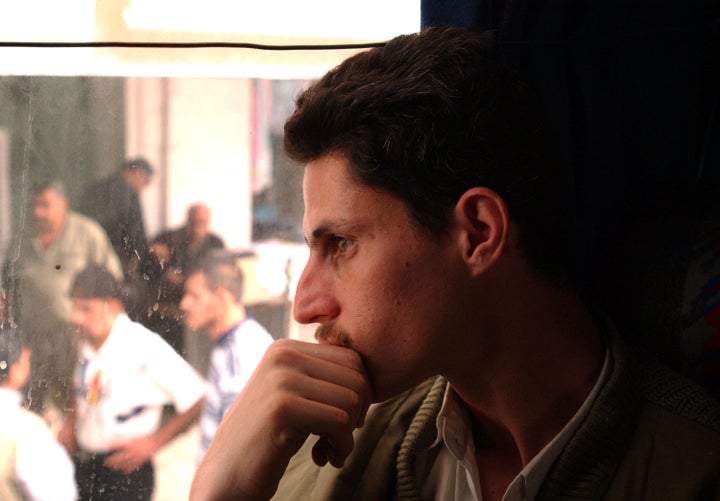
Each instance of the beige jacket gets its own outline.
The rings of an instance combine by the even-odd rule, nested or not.
[[[614,334],[610,339],[612,368],[608,379],[586,420],[575,433],[546,477],[537,499],[688,500],[720,499],[720,403],[709,396],[698,386],[651,360],[637,357]],[[420,487],[413,468],[414,452],[433,441],[435,430],[435,419],[441,404],[446,381],[436,377],[397,397],[372,407],[364,427],[355,432],[356,447],[343,468],[317,467],[312,461],[310,451],[314,441],[310,439],[293,459],[273,500],[419,500]]]

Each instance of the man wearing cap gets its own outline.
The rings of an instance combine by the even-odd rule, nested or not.
[[[74,454],[81,499],[96,499],[102,494],[107,499],[151,500],[154,484],[153,456],[166,444],[196,421],[201,411],[207,387],[202,377],[159,336],[128,317],[123,308],[121,286],[107,270],[92,265],[78,274],[71,291],[73,306],[71,320],[81,340],[79,359],[75,375],[75,400],[58,438]],[[163,407],[171,403],[177,412],[170,419],[162,421]]]
[[[144,217],[140,197],[141,192],[149,185],[154,171],[151,165],[145,158],[138,157],[125,160],[118,170],[107,177],[89,184],[84,190],[79,207],[79,211],[99,222],[106,231],[122,263],[126,281],[133,291],[140,287],[143,264],[148,260],[148,242],[144,224]],[[128,298],[134,303],[128,305],[131,315],[134,316],[136,294]]]
[[[22,397],[21,390],[26,383],[31,371],[30,350],[23,346],[20,329],[8,323],[0,323],[0,330],[0,431],[0,499],[5,501],[24,500],[40,500],[71,501],[77,499],[77,490],[74,478],[74,466],[65,449],[57,442],[50,429],[41,417],[21,406]]]

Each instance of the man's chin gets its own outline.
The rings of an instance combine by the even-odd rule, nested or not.
[[[417,380],[410,374],[403,374],[393,373],[394,371],[371,366],[373,364],[364,359],[367,376],[373,392],[373,403],[379,403],[398,396],[418,385],[423,380]]]

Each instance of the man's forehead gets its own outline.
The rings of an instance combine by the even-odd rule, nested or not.
[[[89,298],[71,297],[73,305],[80,307],[89,308],[104,306],[109,300],[102,298]]]
[[[202,270],[198,269],[190,273],[187,277],[185,282],[186,288],[193,287],[202,287],[207,288],[207,279],[205,274]]]
[[[50,201],[61,200],[62,198],[55,190],[51,189],[47,189],[33,195],[31,199],[35,202],[45,202]]]
[[[355,182],[349,174],[349,169],[346,162],[343,158],[335,156],[326,156],[310,162],[305,166],[303,180],[303,195],[305,208],[303,222],[303,229],[308,237],[316,228],[334,227],[352,216],[352,212],[346,212],[346,206],[353,203],[362,190],[362,186]]]

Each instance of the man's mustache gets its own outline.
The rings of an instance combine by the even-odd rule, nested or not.
[[[318,341],[324,341],[330,344],[350,348],[352,347],[351,339],[348,332],[342,329],[336,329],[329,325],[320,325],[315,332],[315,339]]]

